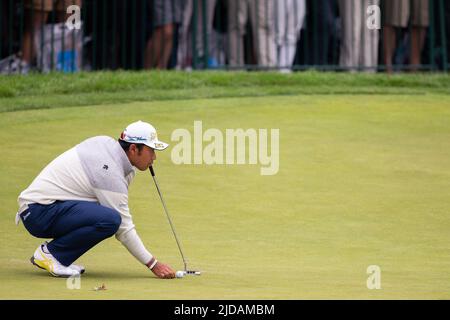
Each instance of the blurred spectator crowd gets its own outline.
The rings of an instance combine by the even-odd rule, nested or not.
[[[250,69],[277,70],[285,73],[308,68],[372,72],[381,71],[447,69],[450,26],[450,1],[435,0],[132,0],[4,0],[0,2],[0,73],[26,73],[32,70],[50,71],[55,70],[67,71],[111,69],[176,69],[180,70],[201,69]],[[65,23],[72,12],[66,12],[70,4],[81,7],[82,30],[66,30]]]

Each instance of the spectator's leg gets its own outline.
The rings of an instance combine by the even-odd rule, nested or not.
[[[258,65],[266,67],[271,67],[276,66],[276,48],[274,30],[274,19],[275,17],[274,12],[275,4],[274,0],[252,0],[250,3],[250,15],[253,31],[254,29],[254,46],[256,50]]]
[[[295,57],[297,40],[300,34],[301,28],[302,28],[306,12],[305,10],[306,8],[305,0],[283,0],[287,5],[284,9],[285,28],[280,30],[286,30],[277,37],[280,42],[280,35],[283,42],[279,49],[278,62],[280,66],[284,67],[283,72],[289,72]],[[278,1],[275,2],[279,3]]]
[[[290,66],[293,65],[296,53],[297,43],[299,40],[302,28],[305,20],[306,12],[306,0],[292,0],[293,4],[293,15],[291,27],[293,31],[292,35],[294,36],[290,39],[288,53],[288,61]]]
[[[238,66],[244,66],[244,50],[243,37],[245,33],[245,24],[247,20],[248,8],[248,0],[228,0],[228,21],[229,43],[229,65],[233,67]]]
[[[33,38],[37,31],[40,30],[41,25],[45,24],[48,17],[48,12],[35,9],[32,13],[30,8],[30,10],[26,10],[25,18],[24,31],[22,42],[22,59],[29,64],[31,64],[34,58],[36,53],[34,49],[34,43]]]
[[[211,55],[216,51],[217,44],[217,40],[214,38],[213,34],[213,30],[214,16],[216,5],[216,0],[209,0],[211,1],[206,1],[207,3],[207,13],[206,20],[207,34],[208,50],[208,54],[210,58],[216,58]]]
[[[275,39],[277,47],[277,58],[278,67],[281,68],[286,67],[286,44],[287,40],[286,28],[287,17],[286,16],[288,11],[287,8],[287,2],[290,0],[277,0],[274,10],[275,12]]]
[[[417,71],[417,70],[421,63],[421,54],[424,46],[427,28],[429,24],[429,0],[413,0],[412,4],[411,13],[411,57],[410,62],[412,71]]]
[[[211,47],[212,43],[211,39],[213,24],[214,12],[215,8],[216,0],[205,0],[206,8],[206,17],[203,11],[203,0],[194,0],[198,2],[197,3],[198,12],[197,17],[197,29],[196,48],[198,52],[200,57],[205,56],[204,43],[204,37],[205,35],[208,47],[208,56],[212,52]],[[204,30],[204,19],[206,24],[206,30]]]
[[[424,46],[426,33],[426,28],[421,27],[417,27],[413,26],[411,32],[411,62],[410,60],[411,67],[411,71],[417,71],[421,63],[421,54]]]
[[[384,40],[384,61],[386,68],[387,73],[392,73],[393,71],[392,63],[393,57],[396,47],[396,37],[395,28],[392,26],[384,26],[383,34]]]
[[[162,41],[156,41],[155,43],[157,46],[156,50],[161,51],[161,55],[160,58],[157,63],[156,67],[159,69],[166,69],[168,65],[168,63],[172,49],[173,43],[173,37],[175,28],[175,24],[171,23],[173,24],[169,24],[162,26],[161,35],[163,37]],[[160,44],[162,48],[157,48]]]
[[[166,24],[155,29],[152,37],[149,41],[147,45],[145,61],[145,68],[148,69],[154,68],[163,69],[167,68],[168,61],[170,57],[171,52],[173,43],[174,24]]]
[[[361,28],[365,28],[366,26],[362,24],[365,16],[360,0],[339,0],[339,7],[342,25],[342,36],[340,54],[340,66],[350,71],[355,71],[358,67],[361,48],[362,32]]]
[[[175,23],[176,9],[172,1],[160,0],[154,0],[152,8],[152,17],[155,28],[151,37],[147,44],[144,65],[146,69],[154,68],[163,69],[167,68],[171,53],[173,44],[173,38],[175,27]]]
[[[159,59],[160,55],[160,51],[156,51],[157,45],[156,47],[155,42],[161,42],[161,27],[156,27],[153,31],[153,33],[150,39],[148,40],[147,45],[145,50],[144,67],[146,69],[151,69],[155,67],[156,63]]]
[[[344,68],[348,68],[351,64],[351,52],[353,48],[351,29],[352,19],[350,9],[350,5],[347,0],[339,0],[338,2],[340,18],[341,22],[341,36],[340,49],[339,62],[340,66]]]
[[[392,62],[396,48],[396,31],[395,27],[406,27],[408,23],[410,12],[410,0],[390,0],[384,2],[385,6],[384,16],[385,18],[385,23],[383,33],[384,43],[383,41],[384,53],[384,62],[386,66],[386,70],[389,74],[393,72],[393,67]]]
[[[371,72],[375,72],[377,70],[378,58],[379,34],[379,30],[375,29],[369,29],[363,20],[362,31],[363,36],[362,43],[362,50],[360,51],[359,64],[366,66],[365,71]],[[379,5],[379,0],[363,0],[364,5],[363,8],[364,12],[370,5]]]
[[[310,6],[306,6],[311,14],[311,9],[315,7],[319,12],[315,14],[318,21],[318,33],[322,35],[318,45],[318,55],[313,58],[312,62],[319,65],[336,64],[338,63],[338,55],[335,53],[339,51],[337,47],[338,40],[338,33],[335,21],[337,17],[337,9],[336,11],[337,4],[336,0],[329,1],[327,0],[314,0],[315,5]]]
[[[177,68],[182,69],[188,67],[188,61],[187,63],[188,58],[191,54],[188,51],[188,41],[189,27],[191,23],[193,11],[193,0],[187,0],[184,8],[182,17],[182,21],[179,32],[179,44],[177,62]]]

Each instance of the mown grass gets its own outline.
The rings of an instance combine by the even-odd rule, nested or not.
[[[0,76],[0,112],[23,110],[124,103],[139,101],[148,101],[209,98],[309,94],[417,94],[436,93],[449,94],[450,76],[446,74],[402,74],[391,76],[383,74],[361,74],[333,73],[309,71],[286,75],[273,72],[192,72],[154,71],[152,72],[100,72],[69,74],[54,73],[50,74],[33,74],[25,76]]]
[[[0,201],[2,208],[0,219],[0,299],[312,299],[450,299],[450,196],[450,99],[445,95],[328,95],[321,95],[177,100],[0,113],[0,124],[4,154],[0,159]],[[161,188],[190,267],[204,271],[202,276],[167,281],[156,279],[152,273],[137,262],[115,238],[105,240],[81,257],[77,263],[87,266],[79,290],[68,290],[65,279],[54,278],[30,264],[29,257],[43,240],[31,236],[22,225],[14,226],[17,197],[52,159],[83,140],[96,135],[118,136],[126,125],[140,119],[149,121],[157,127],[160,139],[170,143],[169,149],[158,154],[155,168]],[[194,138],[193,123],[202,119],[203,129],[215,128],[224,133],[227,128],[278,128],[280,133],[279,156],[279,172],[272,176],[260,176],[262,164],[218,165],[178,165],[171,161],[174,148],[179,141],[171,140],[174,130],[185,127]],[[129,190],[129,205],[137,230],[146,246],[160,260],[179,270],[183,265],[155,187],[149,172],[138,172]],[[379,266],[381,271],[381,290],[369,290],[367,268],[372,265]],[[107,291],[92,290],[104,283]]]
[[[305,72],[288,75],[259,72],[99,72],[69,75],[58,74],[0,77],[0,125],[6,152],[0,160],[0,198],[3,208],[0,218],[0,299],[385,299],[449,299],[448,271],[450,266],[449,202],[450,182],[450,77],[445,74],[383,75]],[[116,138],[126,125],[139,119],[148,120],[157,126],[161,139],[175,145],[170,136],[178,127],[191,129],[195,120],[203,120],[205,128],[276,128],[280,129],[279,172],[273,176],[260,176],[260,165],[175,165],[171,160],[171,150],[158,154],[157,169],[163,191],[191,266],[204,272],[201,277],[161,282],[140,264],[114,239],[105,240],[81,258],[79,262],[87,267],[80,290],[68,290],[64,279],[52,278],[29,263],[29,256],[43,240],[31,237],[23,227],[13,225],[18,195],[54,157],[88,137],[105,134]],[[130,208],[139,233],[144,242],[157,257],[177,269],[182,267],[178,251],[149,174],[138,173],[130,189]],[[382,290],[367,289],[368,265],[381,267]],[[97,292],[91,289],[104,283],[109,290]]]

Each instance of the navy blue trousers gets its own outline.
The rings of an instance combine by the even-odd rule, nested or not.
[[[66,266],[70,265],[82,255],[97,244],[103,240],[110,237],[116,233],[121,223],[121,219],[120,215],[117,211],[94,202],[80,201],[58,201],[49,205],[33,204],[29,205],[29,212],[26,211],[20,215],[26,229],[34,236],[40,238],[51,238],[53,239],[47,246],[50,253],[62,264]]]

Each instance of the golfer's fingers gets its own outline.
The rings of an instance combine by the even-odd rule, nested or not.
[[[161,278],[170,279],[175,277],[175,274],[169,270],[164,270],[166,271],[161,272],[160,276]]]
[[[173,278],[175,277],[175,273],[169,266],[165,266],[165,270],[164,268],[163,272],[166,276],[168,278]]]
[[[167,272],[165,277],[169,279],[176,277],[174,276],[176,275],[172,272],[171,271]]]

